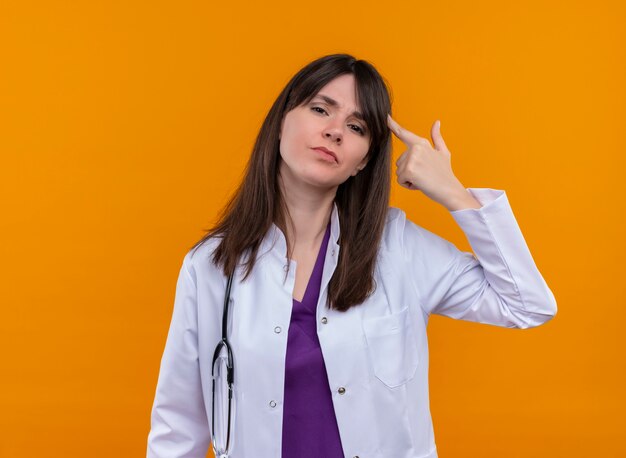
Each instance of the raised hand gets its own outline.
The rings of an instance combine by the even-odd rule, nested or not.
[[[420,190],[430,198],[451,210],[468,207],[477,208],[481,206],[466,189],[453,173],[451,166],[451,155],[440,132],[440,123],[438,119],[431,127],[431,135],[434,145],[433,149],[429,140],[419,136],[399,125],[392,117],[388,114],[388,125],[391,130],[407,147],[396,162],[397,169],[396,174],[400,185],[411,190]]]

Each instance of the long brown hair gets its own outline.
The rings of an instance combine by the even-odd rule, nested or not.
[[[292,77],[273,104],[259,131],[241,183],[221,212],[218,223],[191,248],[195,249],[214,236],[221,239],[212,256],[212,262],[221,268],[226,276],[233,272],[240,257],[247,251],[249,255],[245,264],[244,281],[253,269],[262,240],[274,223],[281,229],[286,228],[287,208],[277,179],[281,157],[279,151],[279,134],[283,117],[287,112],[310,101],[323,86],[342,74],[354,74],[357,103],[360,107],[371,136],[366,167],[355,176],[351,176],[338,187],[335,198],[340,224],[339,257],[337,267],[329,283],[327,304],[335,310],[344,311],[363,302],[375,290],[373,274],[388,210],[391,184],[391,132],[387,125],[387,113],[391,114],[391,96],[386,81],[371,64],[347,54],[334,54],[319,58],[308,64]],[[287,233],[283,230],[289,248]]]

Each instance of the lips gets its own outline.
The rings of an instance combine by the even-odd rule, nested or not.
[[[315,147],[311,149],[315,149],[321,151],[322,151],[334,157],[335,161],[338,162],[337,156],[333,151],[328,149],[324,147]]]

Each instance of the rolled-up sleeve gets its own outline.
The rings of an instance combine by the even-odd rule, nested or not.
[[[178,277],[172,316],[165,346],[161,361],[155,396],[151,413],[151,429],[148,436],[147,458],[158,458],[205,457],[210,443],[210,431],[201,386],[198,351],[196,282],[188,267],[188,254],[184,259]]]
[[[465,233],[474,253],[460,251],[454,244],[408,220],[404,224],[402,241],[404,253],[427,314],[436,314],[458,319],[511,328],[527,328],[539,326],[554,317],[557,311],[556,299],[537,268],[511,208],[505,191],[486,188],[466,188],[481,203],[481,209],[469,208],[449,212]]]

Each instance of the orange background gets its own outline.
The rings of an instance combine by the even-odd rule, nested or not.
[[[12,0],[0,3],[0,196],[1,202],[0,457],[145,457],[151,405],[172,310],[177,273],[186,250],[203,235],[239,181],[264,115],[288,79],[307,62],[326,54],[344,51],[372,62],[392,85],[394,119],[417,134],[429,138],[431,123],[440,118],[442,134],[451,152],[454,173],[466,187],[504,188],[538,266],[558,300],[558,315],[545,326],[521,331],[433,316],[429,325],[431,408],[439,457],[625,457],[624,333],[621,329],[626,313],[624,270],[626,71],[626,11],[619,1],[439,2],[281,2],[267,3],[128,1],[41,2]],[[394,182],[391,205],[404,209],[412,220],[469,251],[467,239],[444,207]],[[394,163],[404,146],[394,138]]]

